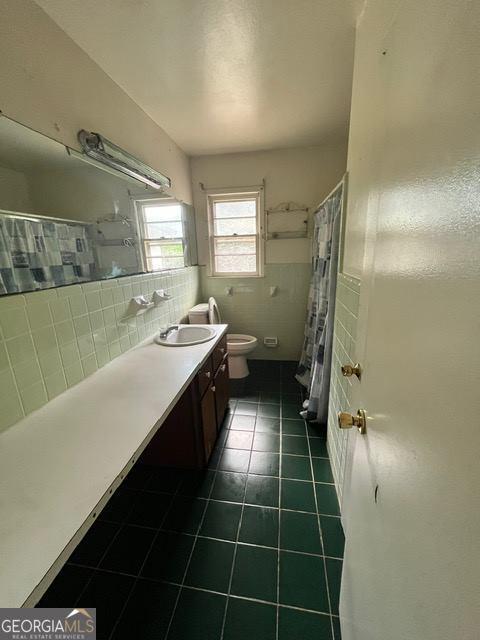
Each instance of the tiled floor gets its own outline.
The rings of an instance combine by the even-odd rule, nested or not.
[[[199,473],[136,466],[73,555],[38,606],[96,606],[100,639],[190,640],[340,640],[338,601],[343,551],[343,536],[324,436],[297,416],[301,401],[300,387],[293,381],[293,364],[255,361],[243,397],[231,400],[231,408],[207,471]]]

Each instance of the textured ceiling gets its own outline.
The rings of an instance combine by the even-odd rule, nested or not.
[[[350,105],[356,0],[36,0],[52,19],[190,155],[312,145],[346,135]]]

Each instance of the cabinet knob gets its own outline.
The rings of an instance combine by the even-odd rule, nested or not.
[[[210,378],[211,377],[211,373],[212,372],[209,371],[205,372],[205,374],[206,378]]]
[[[214,386],[211,387],[212,392],[215,392],[216,391],[216,387]]]
[[[226,353],[225,352],[225,348],[221,348],[219,349],[222,354]]]
[[[225,372],[226,368],[226,364],[222,364],[220,368],[222,372]]]

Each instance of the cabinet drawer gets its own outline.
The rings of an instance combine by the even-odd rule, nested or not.
[[[209,357],[197,374],[198,384],[200,396],[201,397],[203,396],[213,378],[212,357]]]
[[[212,355],[213,361],[213,370],[215,373],[222,362],[227,352],[227,339],[225,334],[215,348]]]

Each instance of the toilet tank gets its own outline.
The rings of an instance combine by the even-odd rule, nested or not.
[[[189,310],[188,315],[190,325],[191,324],[209,324],[209,307],[208,303],[202,303],[198,304]]]

